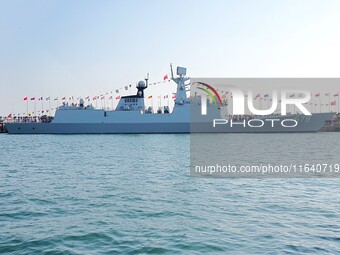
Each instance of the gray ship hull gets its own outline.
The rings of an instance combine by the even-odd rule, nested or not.
[[[302,115],[280,116],[273,116],[270,118],[277,119],[273,127],[272,122],[264,121],[264,125],[260,127],[253,127],[241,124],[241,121],[237,121],[236,125],[230,126],[229,124],[219,125],[212,129],[212,122],[181,122],[173,123],[169,122],[139,123],[52,123],[7,123],[6,126],[8,133],[13,134],[157,134],[196,133],[205,132],[222,133],[279,133],[302,132],[316,132],[320,130],[327,119],[328,121],[335,113],[318,113],[313,115],[309,118],[306,118]],[[279,124],[284,119],[295,119],[298,124],[296,127],[285,127]]]
[[[9,133],[12,134],[136,134],[151,133],[155,134],[160,133],[189,133],[190,129],[189,123],[143,123],[139,124],[123,123],[117,124],[119,123],[10,123],[6,125]]]

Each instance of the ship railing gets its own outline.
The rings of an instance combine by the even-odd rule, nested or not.
[[[226,119],[234,121],[239,121],[248,120],[255,119],[263,117],[264,116],[252,115],[248,114],[250,115],[228,115]]]
[[[23,116],[25,117],[19,116],[14,116],[16,117],[8,118],[5,121],[5,122],[10,123],[48,123],[52,121],[53,119],[53,117],[47,116]]]

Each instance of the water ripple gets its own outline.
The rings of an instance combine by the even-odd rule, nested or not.
[[[0,254],[311,254],[340,254],[340,188],[338,179],[197,179],[189,177],[189,135],[153,135],[71,136],[19,136],[1,135],[0,151],[4,151],[0,165]],[[300,143],[307,152],[311,134],[305,136],[299,141],[299,135],[289,136],[281,134],[271,136],[280,144],[286,141]],[[261,156],[260,161],[267,160],[258,148],[264,146],[260,136],[246,135],[246,143],[256,144],[254,153]],[[330,133],[312,137],[322,148],[322,139],[334,140]],[[338,158],[337,151],[322,152],[321,158]],[[295,154],[287,151],[281,160],[287,160]],[[231,150],[226,152],[236,157],[239,152]],[[310,157],[320,157],[318,153],[308,152]],[[273,157],[279,157],[280,153],[273,151]],[[265,151],[274,150],[265,146]],[[235,136],[227,136],[230,141]]]

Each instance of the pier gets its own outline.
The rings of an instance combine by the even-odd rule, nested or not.
[[[327,121],[326,122],[324,126],[322,127],[320,131],[325,132],[340,132],[340,113],[338,113],[331,119]]]

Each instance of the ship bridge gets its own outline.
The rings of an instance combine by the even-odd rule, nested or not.
[[[144,110],[145,105],[144,104],[144,91],[148,86],[148,78],[146,78],[145,81],[139,81],[136,87],[137,91],[136,95],[124,96],[122,96],[116,108],[116,111],[140,111]]]

